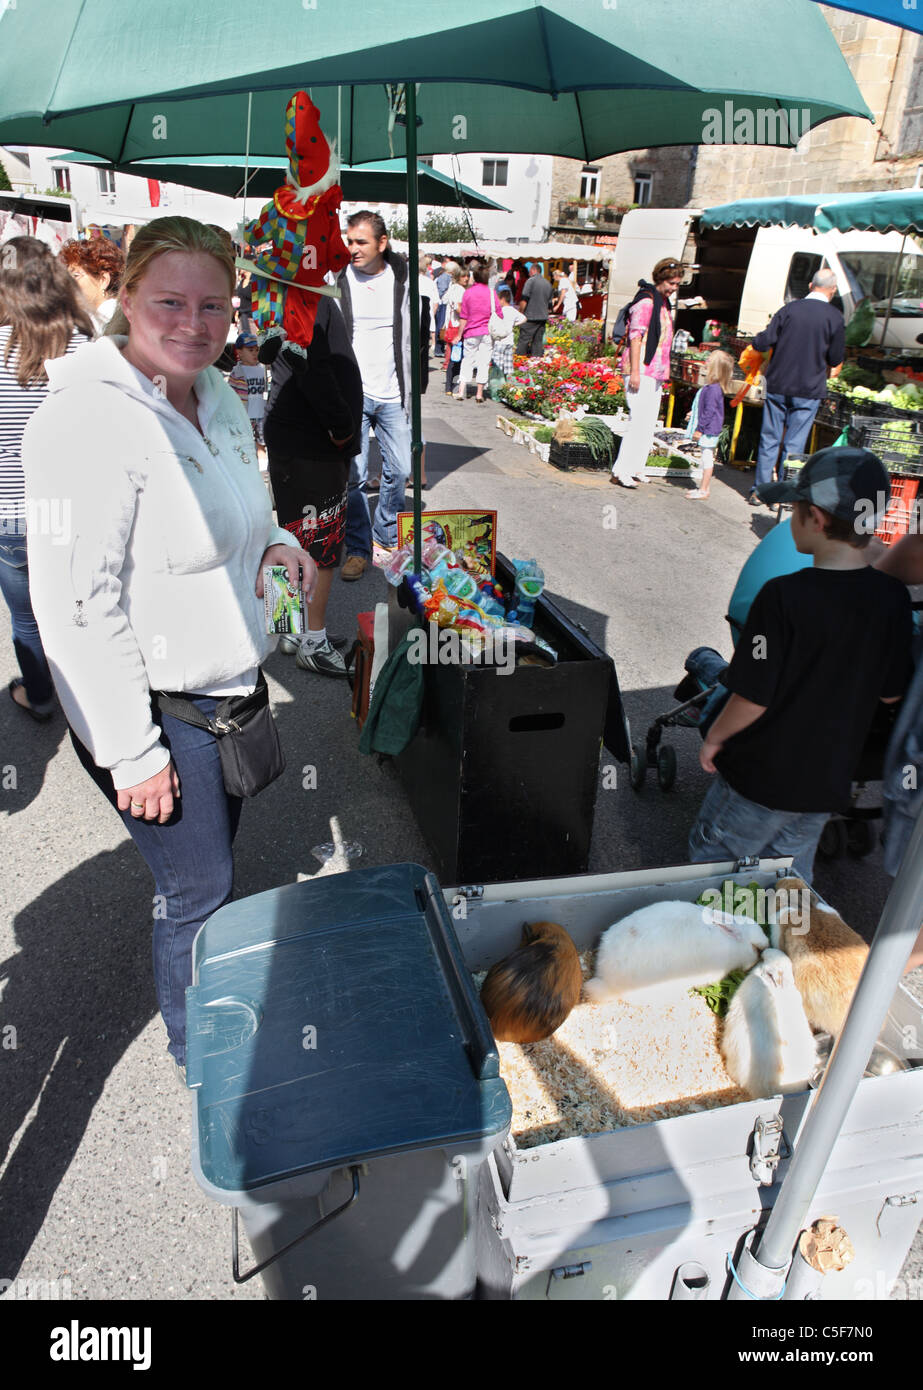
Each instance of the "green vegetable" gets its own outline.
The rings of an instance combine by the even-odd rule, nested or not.
[[[610,462],[614,456],[615,442],[615,437],[607,425],[597,417],[589,416],[584,418],[578,427],[582,441],[589,446],[594,461],[604,460]]]
[[[693,987],[689,992],[701,995],[710,1009],[717,1017],[722,1018],[726,1015],[731,999],[748,972],[742,968],[731,972],[721,980],[701,987]]]
[[[871,337],[875,326],[875,317],[873,303],[869,297],[860,302],[848,324],[845,331],[845,341],[847,346],[861,346],[867,344]]]
[[[554,439],[554,429],[549,426],[539,426],[534,431],[534,437],[537,442],[548,443]]]

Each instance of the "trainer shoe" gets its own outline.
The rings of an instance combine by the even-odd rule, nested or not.
[[[334,677],[345,677],[347,673],[344,657],[332,644],[328,638],[320,645],[301,644],[296,657],[296,664],[300,669],[307,670]]]
[[[303,640],[302,635],[282,634],[279,639],[279,650],[290,655],[297,653]],[[345,650],[350,643],[345,636],[333,634],[327,631],[327,639],[336,649]]]
[[[367,557],[359,555],[349,555],[343,565],[340,572],[342,581],[355,581],[361,578],[367,568],[368,562]]]

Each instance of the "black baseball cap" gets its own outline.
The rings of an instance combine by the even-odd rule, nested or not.
[[[867,504],[871,504],[875,518],[884,513],[890,498],[890,477],[881,460],[871,451],[861,448],[831,446],[815,453],[806,460],[796,479],[763,485],[756,489],[759,498],[769,504],[805,501],[835,516],[848,521],[856,521],[860,510],[869,515]]]

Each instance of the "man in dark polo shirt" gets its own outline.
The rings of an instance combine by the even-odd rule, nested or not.
[[[829,376],[838,374],[845,356],[844,321],[842,313],[830,303],[837,293],[835,276],[828,270],[819,270],[814,276],[807,297],[787,304],[776,313],[765,330],[753,338],[753,346],[760,352],[774,349],[766,370],[766,389],[755,481],[748,500],[752,506],[761,505],[756,490],[772,481],[777,463],[780,469],[788,454],[798,455],[803,451],[820,402],[827,396],[826,382]]]
[[[520,326],[517,348],[518,354],[541,358],[544,351],[544,333],[554,292],[550,283],[545,279],[537,262],[533,262],[530,268],[529,277],[523,288],[519,309],[525,314],[527,322]]]

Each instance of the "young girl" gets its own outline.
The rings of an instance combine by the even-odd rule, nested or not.
[[[697,393],[694,399],[685,436],[699,444],[702,454],[703,471],[700,487],[686,494],[687,498],[707,501],[714,467],[714,450],[724,425],[725,393],[730,390],[734,363],[730,355],[721,351],[713,351],[710,356],[706,373],[706,384]]]

